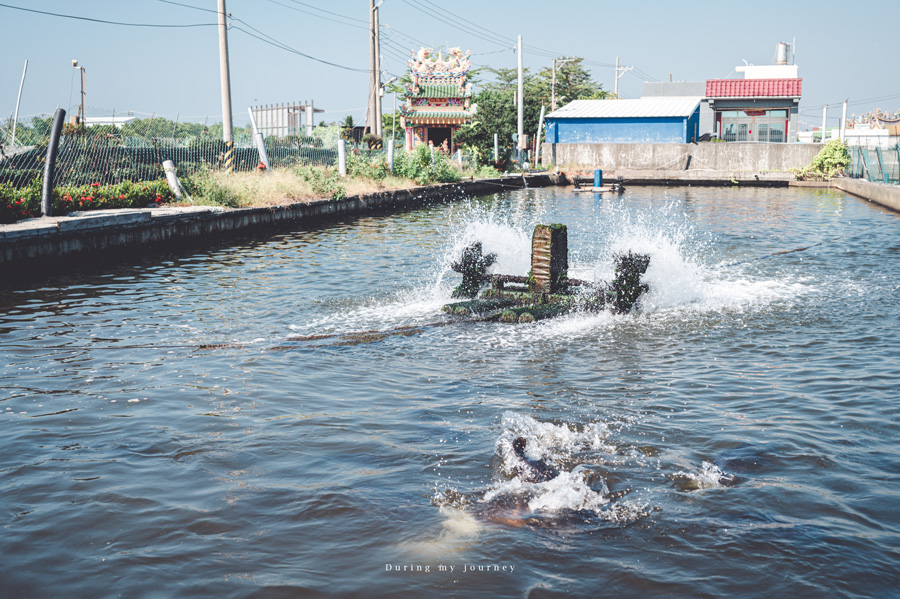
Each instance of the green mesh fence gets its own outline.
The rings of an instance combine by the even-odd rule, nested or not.
[[[849,148],[851,161],[847,172],[850,177],[865,179],[869,181],[889,184],[900,185],[900,145],[895,145],[891,147],[867,147],[853,146]]]
[[[138,118],[123,116],[107,118],[112,124],[91,124],[92,120],[101,121],[102,117],[88,117],[84,126],[66,125],[59,145],[54,185],[60,186],[96,183],[113,184],[125,181],[136,182],[154,180],[164,177],[162,162],[172,159],[180,177],[189,176],[203,168],[224,168],[225,144],[222,140],[222,125],[179,122],[160,117]],[[10,183],[17,188],[28,186],[34,178],[42,176],[52,118],[48,115],[16,122],[14,135],[12,121],[0,122],[0,183]],[[337,142],[340,137],[340,129],[336,127],[316,127],[310,136],[269,137],[264,140],[271,169],[290,168],[302,165],[335,165],[337,161]],[[234,167],[236,171],[255,171],[260,163],[260,156],[249,129],[236,127],[234,131]]]

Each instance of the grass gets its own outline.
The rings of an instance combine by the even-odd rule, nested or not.
[[[325,199],[338,200],[348,196],[361,195],[412,188],[427,182],[418,173],[415,179],[388,174],[380,167],[353,169],[360,174],[340,177],[335,167],[305,167],[278,169],[263,173],[257,172],[244,172],[228,174],[219,170],[205,169],[183,180],[183,184],[195,204],[224,206],[232,208],[273,206],[314,201]],[[471,172],[464,172],[444,159],[446,169],[452,169],[456,174],[449,174],[449,180],[459,180],[470,176],[483,177],[496,176],[497,172],[492,169],[488,173],[484,168]],[[448,174],[444,173],[444,179],[448,179]]]
[[[412,180],[391,176],[378,180],[346,177],[333,179],[340,190],[333,190],[302,177],[295,170],[283,169],[265,173],[247,172],[227,174],[223,171],[206,171],[195,175],[185,186],[197,205],[217,205],[235,208],[272,206],[315,201],[323,199],[339,199],[347,196],[373,193],[386,190],[408,189],[417,185]],[[328,181],[327,169],[320,169],[326,171],[321,180]]]

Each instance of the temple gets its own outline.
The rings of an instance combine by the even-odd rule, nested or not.
[[[411,151],[420,144],[428,144],[450,153],[454,151],[453,134],[461,125],[469,124],[478,107],[471,103],[471,84],[466,82],[470,67],[469,52],[464,53],[458,48],[448,49],[446,59],[440,51],[436,55],[431,48],[421,48],[408,62],[410,82],[406,90],[406,102],[401,105],[401,125],[405,130],[405,149]]]

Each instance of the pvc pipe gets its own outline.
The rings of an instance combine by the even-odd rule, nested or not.
[[[172,160],[164,160],[163,166],[167,182],[175,197],[179,202],[183,200],[180,184],[177,178],[176,169]]]
[[[42,216],[52,216],[52,193],[54,186],[55,164],[61,133],[65,119],[66,111],[58,107],[54,114],[46,157],[43,181],[41,201]]]

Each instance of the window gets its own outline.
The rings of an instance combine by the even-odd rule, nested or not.
[[[756,109],[748,108],[744,110],[728,110],[719,112],[719,120],[722,139],[727,142],[785,143],[786,138],[788,111],[783,109]]]

